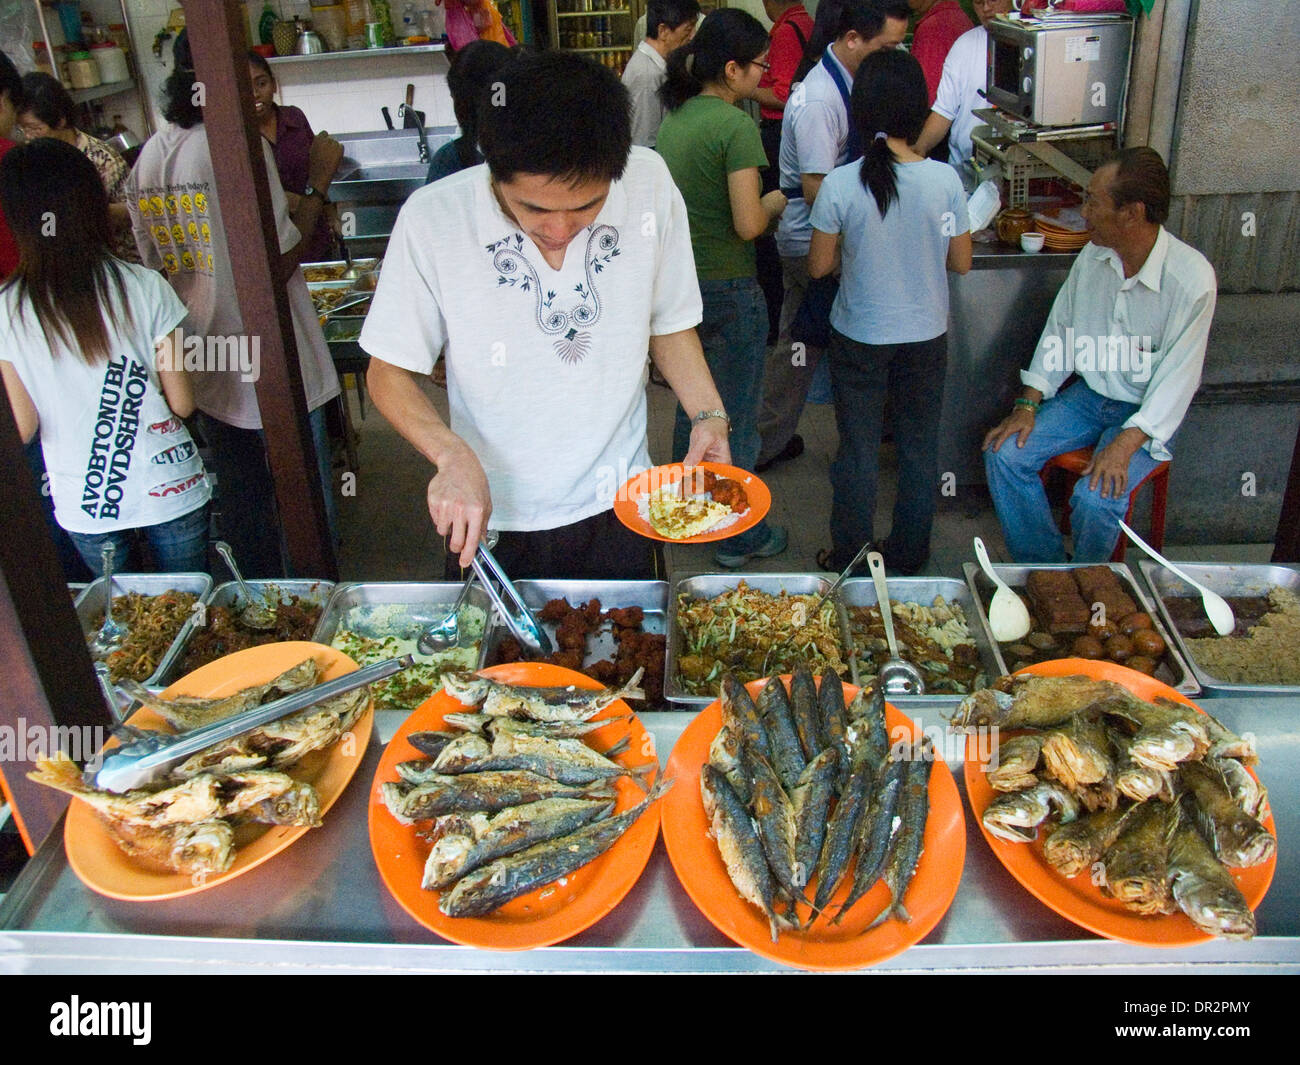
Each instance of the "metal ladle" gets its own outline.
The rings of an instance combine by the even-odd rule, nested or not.
[[[105,612],[103,624],[89,643],[89,650],[93,659],[102,659],[118,647],[124,640],[128,632],[128,627],[112,618],[113,593],[112,589],[113,571],[116,548],[112,541],[105,541],[101,548],[101,561],[106,590]]]
[[[265,596],[255,596],[242,576],[235,562],[230,546],[225,541],[217,541],[214,546],[234,575],[247,605],[240,612],[238,619],[246,628],[262,631],[274,629],[277,623],[277,611],[268,604]]]
[[[459,614],[476,579],[476,573],[471,569],[458,597],[450,612],[440,620],[422,631],[417,639],[417,650],[424,655],[431,655],[458,645],[460,641],[459,622]]]
[[[925,691],[924,681],[918,669],[913,665],[900,658],[893,625],[891,603],[888,591],[883,557],[878,551],[872,551],[867,556],[867,563],[874,583],[890,656],[878,673],[877,682],[884,693],[892,695],[923,695]]]

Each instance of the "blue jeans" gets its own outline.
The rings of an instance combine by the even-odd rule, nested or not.
[[[760,442],[757,423],[761,397],[768,321],[766,303],[755,277],[700,281],[704,316],[698,332],[708,366],[731,422],[730,445],[733,465],[752,472],[757,461]],[[726,541],[727,552],[750,553],[764,545],[771,534],[765,519],[747,531]],[[676,462],[684,459],[689,446],[690,422],[679,405],[674,428],[673,455]]]
[[[156,525],[139,527],[138,531],[148,539],[159,572],[207,572],[207,549],[209,529],[209,505],[205,504],[185,515]],[[126,529],[102,534],[68,533],[79,554],[96,577],[102,576],[101,546],[107,541],[113,542],[116,549],[114,568],[117,572],[123,571],[130,553],[132,536],[137,530]]]
[[[266,456],[263,431],[236,428],[205,414],[200,414],[200,430],[212,449],[210,466],[217,476],[221,536],[228,541],[245,576],[258,579],[280,577],[286,574],[285,561],[275,500],[275,490]],[[323,404],[309,415],[331,535],[337,540],[337,513],[332,488],[331,454],[325,424]]]
[[[893,427],[898,459],[898,482],[886,560],[892,569],[913,573],[927,562],[938,489],[938,436],[946,369],[946,333],[927,341],[886,345],[867,345],[832,330],[827,353],[840,447],[829,471],[832,485],[831,535],[831,570],[843,570],[867,541],[874,539],[873,521],[876,502],[879,454],[887,398],[894,412]]]
[[[1084,447],[1104,448],[1121,432],[1125,421],[1138,409],[1138,405],[1101,396],[1080,380],[1042,405],[1024,448],[1017,447],[1013,437],[1005,441],[998,451],[989,450],[984,453],[987,480],[1008,549],[1016,562],[1026,564],[1066,562],[1063,538],[1053,519],[1039,473],[1048,460],[1057,455]],[[1089,489],[1089,477],[1080,477],[1069,500],[1075,562],[1102,563],[1109,559],[1121,534],[1117,522],[1126,515],[1132,490],[1159,464],[1144,446],[1133,455],[1128,468],[1129,492],[1113,499],[1102,499],[1100,481],[1096,490]]]

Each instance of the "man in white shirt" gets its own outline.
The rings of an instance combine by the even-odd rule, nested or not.
[[[632,144],[653,148],[665,113],[657,91],[666,77],[666,62],[669,54],[689,41],[694,33],[700,11],[698,0],[649,0],[646,16],[646,34],[624,68],[622,80],[632,100]]]
[[[1053,306],[1029,368],[1020,374],[1025,388],[1012,413],[984,437],[985,463],[989,486],[1009,550],[1017,562],[1030,564],[1066,562],[1063,540],[1052,519],[1038,472],[1052,456],[1090,446],[1094,455],[1070,498],[1075,562],[1099,563],[1109,559],[1120,534],[1117,522],[1127,511],[1131,491],[1162,461],[1171,459],[1170,445],[1199,384],[1216,297],[1216,279],[1212,266],[1201,254],[1163,229],[1171,198],[1168,172],[1158,153],[1146,147],[1119,150],[1093,174],[1083,209],[1091,240],[1079,254]],[[1072,373],[1079,379],[1057,395]]]
[[[930,114],[914,148],[919,154],[926,155],[947,135],[949,142],[948,163],[965,173],[972,155],[971,132],[981,121],[972,113],[975,108],[987,107],[988,103],[980,94],[987,84],[987,24],[995,15],[1010,13],[1013,0],[973,0],[973,7],[980,24],[961,35],[953,44],[944,62],[939,87]]]
[[[726,416],[694,330],[702,315],[684,204],[664,163],[654,152],[630,145],[630,110],[626,91],[613,73],[576,54],[547,52],[517,56],[498,75],[504,106],[486,108],[478,138],[486,162],[425,187],[408,198],[399,215],[360,343],[372,356],[367,378],[375,405],[437,469],[426,494],[438,534],[448,536],[448,575],[469,564],[488,525],[501,533],[494,555],[511,576],[598,578],[655,576],[656,558],[649,541],[623,528],[612,512],[617,492],[630,476],[646,466],[646,349],[693,421],[687,462],[729,461]],[[445,424],[420,386],[441,352],[446,360],[451,425]]]
[[[830,171],[862,153],[852,132],[847,103],[856,70],[865,56],[880,49],[897,47],[905,37],[910,11],[905,0],[844,0],[831,40],[819,62],[792,89],[783,114],[779,161],[780,187],[789,200],[775,236],[785,285],[778,340],[768,353],[764,370],[764,395],[758,430],[762,439],[757,469],[764,470],[777,461],[798,456],[804,442],[795,433],[813,373],[823,350],[809,345],[796,356],[791,327],[809,284],[806,261],[812,233],[809,215],[822,181]]]

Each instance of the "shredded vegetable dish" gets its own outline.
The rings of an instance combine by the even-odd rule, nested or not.
[[[842,677],[849,677],[833,601],[824,603],[815,617],[810,614],[819,597],[815,595],[771,595],[749,588],[742,579],[737,588],[709,599],[694,598],[683,592],[677,600],[677,622],[683,639],[677,667],[682,688],[694,695],[716,695],[723,672],[731,672],[744,682],[776,672],[789,672],[795,662],[805,661],[817,674],[829,667]],[[769,650],[776,646],[776,650],[765,664]]]
[[[198,598],[194,593],[169,590],[153,597],[133,592],[114,597],[113,618],[126,625],[128,633],[121,645],[104,659],[113,684],[127,678],[143,683],[156,671],[163,657],[192,612]],[[104,614],[100,612],[92,620],[88,637],[93,637],[103,623]]]

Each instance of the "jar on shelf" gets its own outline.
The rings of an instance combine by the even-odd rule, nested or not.
[[[34,41],[33,46],[34,61],[36,70],[51,76],[56,76],[50,56],[44,41]]]
[[[129,81],[130,75],[125,54],[118,45],[109,40],[91,45],[90,54],[96,65],[100,82],[106,84]]]
[[[83,90],[93,88],[101,84],[98,68],[88,51],[70,52],[68,63],[69,78],[73,90]]]

